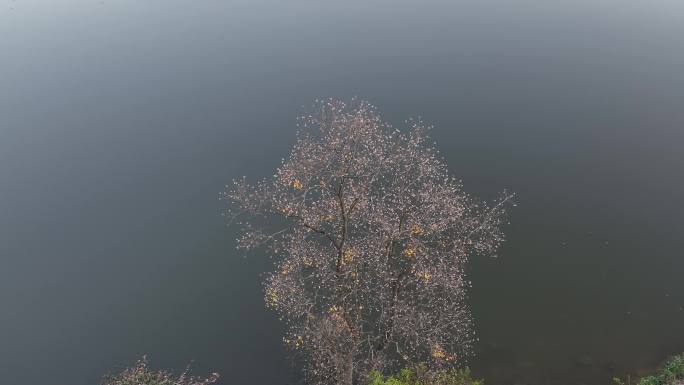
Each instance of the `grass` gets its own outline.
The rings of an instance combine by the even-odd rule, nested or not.
[[[375,372],[371,373],[370,380],[367,385],[485,385],[482,380],[473,379],[469,368],[461,369],[453,369],[438,373],[434,373],[431,375],[426,372],[425,367],[420,365],[413,369],[404,369],[394,376],[384,377],[381,373]]]
[[[680,354],[672,357],[664,363],[662,367],[654,374],[641,378],[633,384],[638,385],[684,385],[684,354]],[[626,381],[619,378],[614,378],[613,380],[616,385],[632,385],[631,378],[628,377]]]

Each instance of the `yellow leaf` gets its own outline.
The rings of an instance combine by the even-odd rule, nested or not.
[[[448,356],[447,355],[442,348],[438,345],[434,345],[432,348],[432,352],[431,353],[433,358],[442,359],[446,358]]]
[[[343,255],[342,260],[342,264],[346,264],[352,262],[354,257],[354,255],[352,251],[350,250],[346,250]]]
[[[429,282],[431,278],[431,274],[430,274],[426,272],[420,272],[422,273],[418,273],[417,276],[426,282]]]

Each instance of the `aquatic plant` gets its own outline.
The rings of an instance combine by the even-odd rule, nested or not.
[[[277,258],[276,269],[265,280],[265,300],[268,307],[276,310],[289,327],[283,342],[304,357],[306,379],[313,384],[358,384],[372,370],[385,371],[425,361],[432,370],[460,366],[470,352],[474,336],[470,314],[465,302],[466,291],[469,286],[464,274],[464,263],[472,255],[492,255],[504,238],[501,228],[504,210],[513,195],[505,193],[489,206],[464,193],[460,182],[449,174],[446,165],[427,137],[428,126],[420,121],[410,121],[406,131],[396,130],[383,121],[375,108],[366,102],[348,104],[335,100],[319,102],[314,114],[302,117],[296,143],[273,177],[251,186],[243,178],[228,186],[223,198],[230,201],[229,220],[242,226],[243,234],[238,240],[238,246],[246,249],[265,248],[270,255]]]

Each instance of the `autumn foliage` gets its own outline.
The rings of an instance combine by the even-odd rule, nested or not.
[[[265,280],[265,304],[276,311],[289,328],[283,342],[303,355],[307,380],[313,384],[349,384],[365,382],[372,371],[386,372],[417,362],[427,362],[429,368],[447,368],[460,365],[471,351],[474,338],[472,322],[465,300],[469,284],[464,275],[464,264],[473,255],[492,255],[504,238],[501,228],[505,206],[512,196],[504,193],[500,199],[488,205],[474,199],[464,192],[460,182],[449,174],[446,165],[427,137],[428,128],[420,121],[410,121],[406,130],[397,130],[384,121],[374,107],[365,102],[346,104],[336,99],[318,103],[313,114],[302,117],[296,143],[273,177],[252,185],[241,179],[228,186],[224,198],[230,202],[229,219],[243,228],[238,247],[263,250],[275,259],[276,268]]]

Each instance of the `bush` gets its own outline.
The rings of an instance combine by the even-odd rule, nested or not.
[[[172,373],[167,371],[153,371],[148,368],[147,358],[144,355],[133,367],[125,369],[124,371],[116,375],[109,375],[104,377],[102,385],[206,385],[214,383],[218,380],[219,376],[217,373],[213,373],[205,379],[198,377],[189,376],[189,366],[180,374],[176,376]]]
[[[680,354],[669,359],[655,374],[639,379],[636,385],[680,385],[684,384],[684,354]],[[629,378],[625,381],[618,378],[613,378],[614,382],[618,385],[631,385],[631,381]]]
[[[407,368],[402,370],[396,375],[388,377],[384,377],[381,373],[374,371],[370,376],[369,385],[484,385],[484,381],[473,379],[469,368],[461,369],[454,369],[433,373],[428,372],[422,364],[413,369]]]

